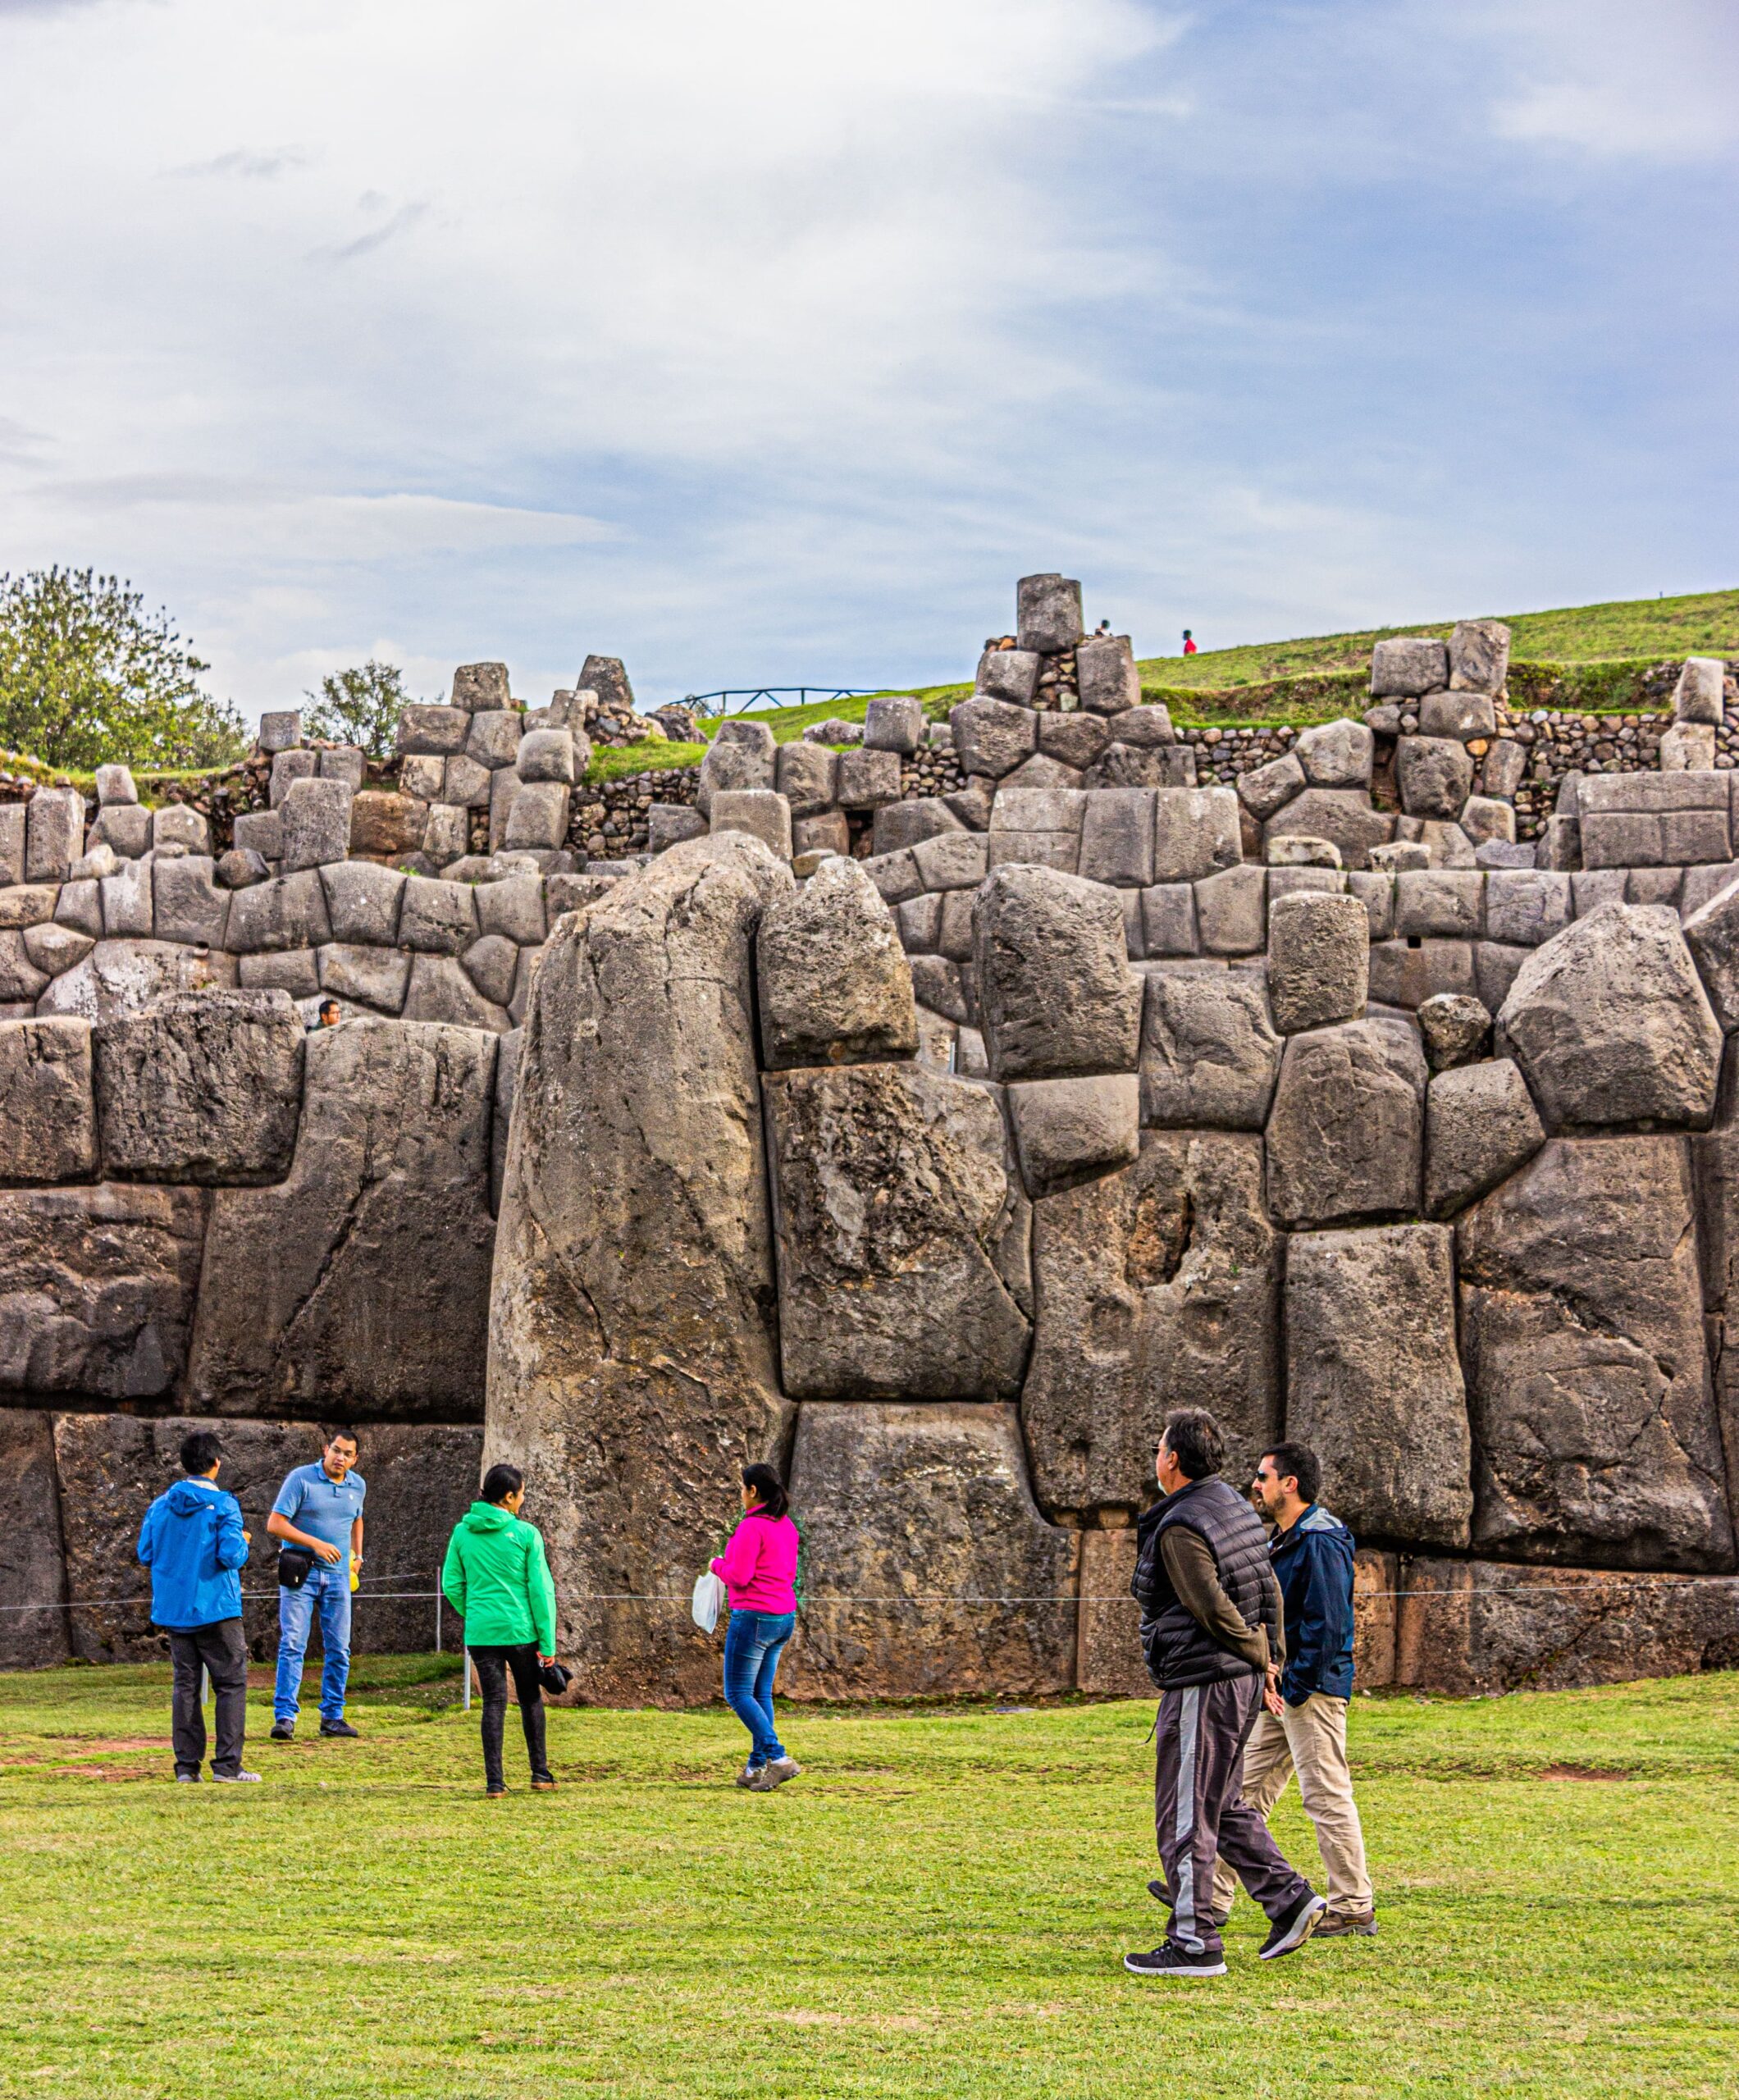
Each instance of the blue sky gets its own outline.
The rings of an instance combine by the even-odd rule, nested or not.
[[[638,0],[632,9],[569,0],[0,0],[0,568],[95,564],[169,606],[244,713],[290,701],[324,669],[382,654],[434,693],[460,660],[504,655],[521,696],[539,701],[594,649],[624,655],[642,697],[766,682],[915,682],[966,674],[982,637],[1007,625],[1018,573],[1063,567],[1144,654],[1313,631],[1733,584],[1739,15],[1715,0],[1152,6],[1130,0]]]

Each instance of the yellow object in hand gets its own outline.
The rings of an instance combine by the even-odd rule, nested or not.
[[[349,1589],[353,1593],[358,1591],[359,1585],[360,1558],[353,1552],[349,1557]]]

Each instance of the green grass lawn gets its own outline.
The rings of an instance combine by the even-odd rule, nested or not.
[[[509,1715],[510,1797],[483,1801],[472,1716],[459,1714],[450,1663],[363,1659],[357,1743],[269,1744],[267,1700],[253,1701],[258,1789],[167,1784],[166,1673],[160,1667],[61,1671],[0,1678],[0,2095],[171,2096],[1179,2096],[1731,2094],[1739,2031],[1739,1674],[1477,1703],[1382,1697],[1355,1701],[1353,1749],[1380,1902],[1381,1938],[1318,1943],[1274,1965],[1257,1962],[1257,1921],[1240,1903],[1222,1981],[1167,1987],[1124,1976],[1121,1953],[1155,1941],[1147,1705],[1066,1705],[1027,1711],[787,1710],[787,1738],[808,1774],[769,1797],[731,1787],[744,1737],[728,1713],[560,1711],[550,1721],[558,1795],[531,1796]],[[1301,1863],[1314,1860],[1308,1826],[1289,1796],[1276,1828]]]

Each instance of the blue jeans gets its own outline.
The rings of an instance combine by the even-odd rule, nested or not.
[[[274,1721],[294,1721],[298,1715],[304,1663],[312,1622],[317,1609],[323,1654],[321,1696],[321,1718],[334,1721],[343,1718],[349,1667],[352,1602],[347,1556],[334,1567],[315,1564],[299,1588],[279,1587],[280,1627],[274,1702]]]
[[[786,1755],[776,1732],[772,1702],[773,1685],[779,1656],[795,1626],[793,1614],[775,1614],[733,1609],[728,1618],[723,1659],[723,1691],[726,1701],[751,1735],[751,1751],[747,1764],[754,1769]]]

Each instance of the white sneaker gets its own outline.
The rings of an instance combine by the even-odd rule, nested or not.
[[[261,1777],[258,1774],[241,1769],[234,1774],[225,1774],[213,1771],[211,1776],[213,1782],[220,1783],[259,1783]]]

